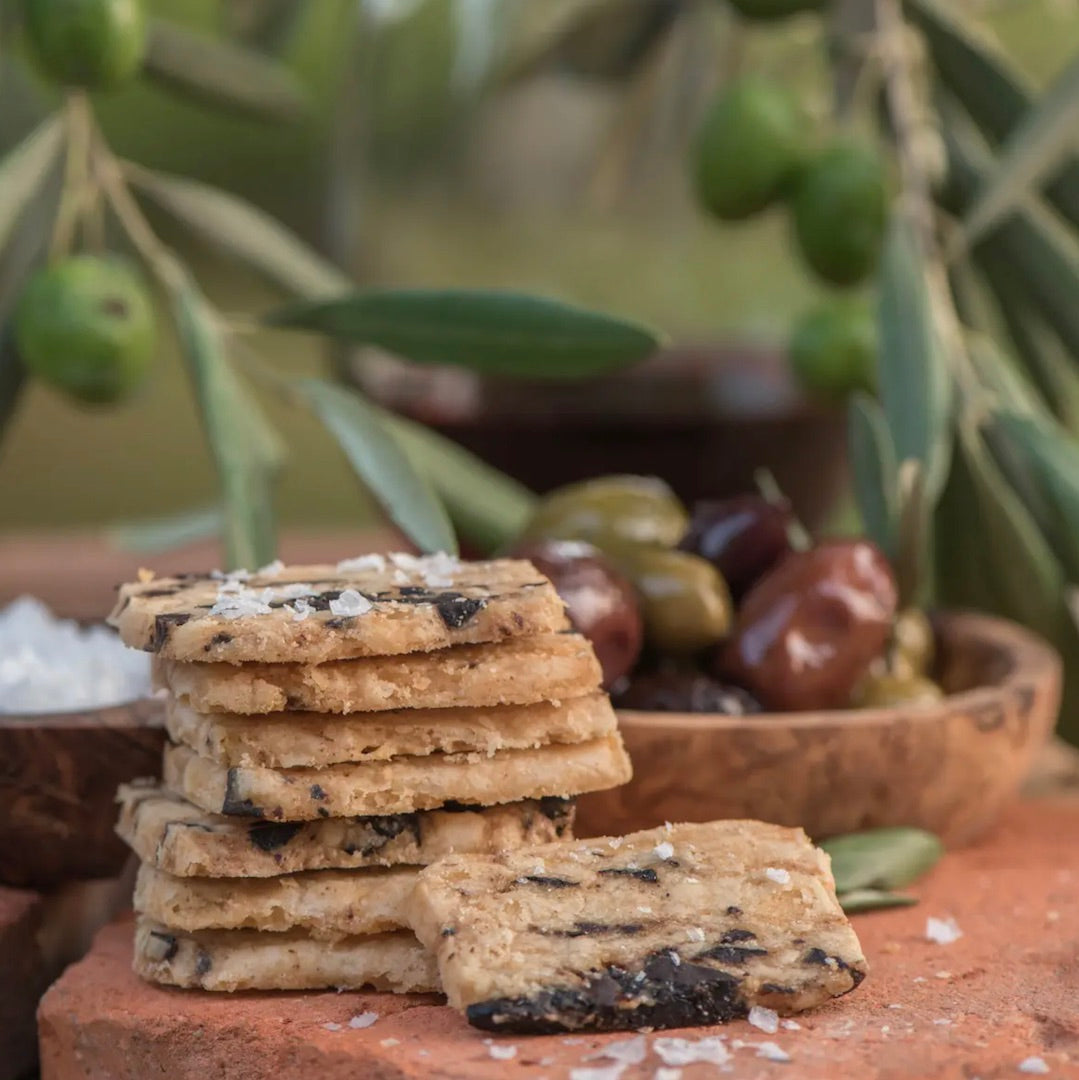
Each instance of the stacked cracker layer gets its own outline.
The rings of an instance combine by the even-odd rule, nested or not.
[[[223,990],[372,986],[400,992],[438,989],[437,965],[404,924],[404,910],[420,867],[450,852],[494,852],[557,839],[571,828],[573,795],[618,785],[628,779],[629,767],[590,643],[567,630],[563,608],[551,584],[526,561],[461,562],[447,556],[371,555],[330,566],[264,568],[260,572],[153,578],[123,586],[111,620],[127,644],[155,652],[155,678],[168,693],[163,781],[122,788],[119,831],[142,861],[136,888],[136,970],[159,983]]]

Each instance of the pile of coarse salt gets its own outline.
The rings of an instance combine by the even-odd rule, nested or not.
[[[53,713],[99,708],[126,703],[151,694],[149,655],[123,645],[116,633],[101,624],[83,628],[75,621],[57,618],[40,600],[24,595],[0,611],[0,713],[13,714]]]

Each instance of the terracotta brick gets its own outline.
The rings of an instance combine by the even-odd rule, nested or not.
[[[34,892],[0,886],[0,1080],[13,1080],[32,1067],[36,1059],[35,1011],[37,1000],[48,984],[49,974],[37,941],[43,908],[42,897]]]
[[[857,992],[799,1020],[801,1028],[767,1035],[744,1022],[674,1033],[694,1040],[711,1033],[725,1035],[734,1078],[902,1080],[931,1077],[947,1080],[1020,1076],[1019,1063],[1031,1056],[1042,1058],[1055,1078],[1079,1076],[1079,798],[1019,806],[982,846],[951,854],[916,890],[922,901],[917,907],[858,916],[855,921],[873,971]],[[41,1005],[42,1080],[135,1080],[158,1075],[182,1080],[274,1078],[278,1080],[401,1080],[424,1077],[482,1080],[568,1077],[574,1067],[611,1065],[603,1059],[585,1060],[626,1035],[487,1039],[430,996],[405,999],[375,994],[244,994],[230,998],[147,987],[130,972],[130,920],[105,928],[88,957],[73,967],[50,989]],[[924,936],[928,916],[955,918],[964,935],[951,945],[933,944]],[[625,1068],[621,1080],[652,1079],[661,1063],[651,1034],[645,1062]],[[757,1057],[757,1045],[776,1042],[793,1060],[785,1065]],[[380,1015],[373,1027],[349,1029],[349,1018],[371,1009]],[[683,1080],[719,1075],[712,1065],[685,1067]],[[512,1058],[493,1057],[490,1050],[511,1047],[517,1048]]]

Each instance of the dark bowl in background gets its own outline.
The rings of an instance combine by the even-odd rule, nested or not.
[[[427,423],[539,493],[573,481],[604,473],[656,474],[668,481],[684,501],[738,494],[754,488],[753,472],[762,466],[771,470],[809,528],[823,524],[847,483],[844,418],[841,410],[823,408],[808,402],[795,385],[781,350],[748,344],[703,344],[672,347],[625,373],[581,381],[514,380],[479,377],[459,369],[423,368],[381,360],[365,371],[363,386],[387,407]]]

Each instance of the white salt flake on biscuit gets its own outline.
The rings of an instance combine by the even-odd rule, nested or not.
[[[658,858],[664,860],[671,859],[674,855],[674,846],[669,842],[665,841],[656,845],[653,849],[653,854]]]
[[[770,880],[778,884],[785,885],[790,883],[790,874],[786,869],[769,867],[765,871],[765,876]]]
[[[368,554],[342,560],[336,564],[336,569],[339,573],[360,572],[365,572],[369,571],[379,573],[383,572],[386,567],[386,558],[379,554]]]
[[[373,606],[370,600],[354,589],[346,589],[341,592],[339,598],[329,600],[329,608],[331,613],[336,616],[356,616],[361,615],[370,610]]]

